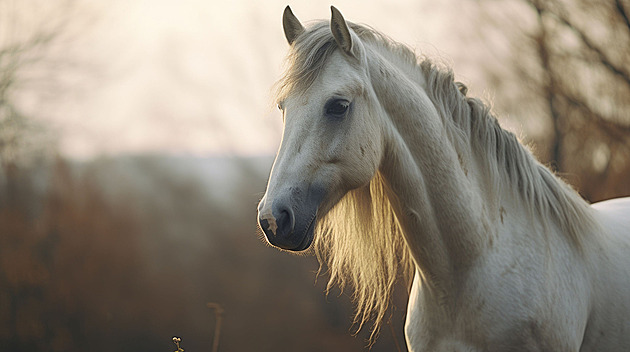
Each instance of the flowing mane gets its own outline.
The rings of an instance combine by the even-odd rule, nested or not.
[[[442,118],[450,141],[461,155],[462,168],[475,155],[480,155],[491,180],[498,189],[495,193],[497,197],[503,192],[511,192],[522,200],[531,215],[543,220],[543,226],[558,226],[578,249],[583,245],[583,236],[594,223],[588,204],[573,190],[537,161],[512,133],[502,129],[488,107],[478,99],[466,97],[466,87],[455,81],[452,71],[438,66],[428,59],[420,58],[409,48],[366,26],[348,23],[352,31],[364,42],[379,50],[380,54],[402,65],[411,72],[422,75],[426,82],[426,92]],[[342,288],[349,285],[354,287],[354,298],[357,304],[356,321],[360,328],[364,322],[371,319],[375,321],[375,334],[386,314],[394,283],[402,272],[408,272],[412,266],[411,257],[389,199],[381,176],[378,172],[375,178],[365,187],[351,191],[319,222],[314,244],[320,264],[326,262],[330,273],[329,288],[336,283]],[[306,90],[314,81],[337,45],[329,28],[329,21],[314,22],[295,40],[287,60],[287,70],[276,86],[276,98],[281,102],[287,94]]]
[[[582,245],[582,235],[592,229],[594,223],[588,203],[582,199],[576,191],[555,176],[549,169],[538,162],[527,148],[522,145],[514,134],[503,129],[496,118],[491,113],[490,108],[477,98],[466,97],[466,86],[454,81],[453,71],[440,69],[427,59],[419,65],[427,81],[427,93],[437,109],[449,131],[449,136],[459,152],[464,153],[472,147],[472,152],[476,155],[488,155],[483,160],[485,168],[490,174],[490,178],[498,187],[497,195],[503,191],[510,192],[524,200],[531,217],[537,215],[549,223],[556,223],[579,249]]]

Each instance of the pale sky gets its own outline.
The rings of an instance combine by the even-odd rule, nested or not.
[[[287,0],[253,1],[238,0],[222,1],[194,0],[82,0],[71,19],[77,19],[80,27],[59,57],[73,61],[73,71],[62,76],[57,98],[42,102],[26,104],[26,108],[53,126],[58,133],[61,151],[70,157],[87,158],[103,154],[168,153],[202,155],[267,155],[275,153],[281,138],[281,119],[270,97],[270,88],[280,75],[287,48],[281,25],[281,16]],[[474,1],[387,0],[378,2],[340,0],[334,2],[348,20],[369,25],[429,56],[440,58],[454,67],[458,78],[470,83],[480,79],[469,62],[470,55],[461,44],[468,31],[466,16],[476,6]],[[330,17],[330,1],[300,0],[289,3],[295,13],[303,22]]]

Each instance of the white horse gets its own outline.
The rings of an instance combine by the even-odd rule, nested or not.
[[[287,71],[278,84],[278,99],[284,121],[283,137],[264,196],[259,205],[259,223],[270,244],[289,251],[304,251],[313,243],[319,259],[328,263],[332,283],[354,286],[360,324],[372,318],[377,328],[386,313],[392,287],[401,269],[410,266],[415,274],[409,295],[405,332],[409,351],[630,351],[630,197],[590,205],[540,163],[510,133],[502,129],[483,103],[466,95],[466,88],[453,80],[453,73],[424,59],[419,61],[412,51],[369,28],[347,22],[333,6],[331,22],[321,21],[304,28],[287,6],[283,18],[284,33],[291,47]]]

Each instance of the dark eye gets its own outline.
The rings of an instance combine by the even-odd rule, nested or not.
[[[327,116],[330,116],[340,118],[345,116],[350,106],[350,102],[346,100],[342,99],[335,99],[328,102],[325,107],[325,112]]]

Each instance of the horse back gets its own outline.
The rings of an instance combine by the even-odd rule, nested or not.
[[[630,350],[630,197],[596,203],[592,206],[596,213],[596,218],[602,231],[601,236],[594,236],[597,242],[592,242],[591,250],[588,258],[592,272],[593,288],[592,307],[586,329],[581,351],[625,351]]]

